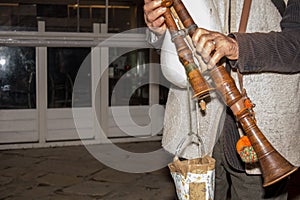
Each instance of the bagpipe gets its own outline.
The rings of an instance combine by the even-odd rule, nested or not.
[[[249,98],[245,94],[240,92],[237,87],[234,80],[226,70],[225,65],[219,65],[207,70],[206,72],[212,81],[210,85],[203,75],[195,61],[193,53],[191,49],[192,44],[188,44],[195,31],[198,27],[195,23],[181,0],[162,0],[162,6],[166,7],[166,11],[164,14],[165,22],[168,28],[176,48],[179,59],[185,69],[188,79],[194,94],[193,98],[197,99],[202,110],[205,110],[206,106],[206,102],[210,95],[210,92],[215,91],[219,94],[222,100],[232,111],[236,119],[240,124],[242,128],[249,140],[257,156],[264,180],[263,186],[265,187],[273,184],[286,177],[298,169],[283,157],[272,145],[263,134],[256,124],[256,121],[253,115],[253,105]]]

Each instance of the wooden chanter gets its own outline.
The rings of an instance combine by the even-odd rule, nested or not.
[[[231,76],[229,75],[224,66],[221,65],[209,70],[209,74],[214,84],[217,91],[226,105],[230,107],[237,120],[241,125],[245,133],[248,137],[257,155],[264,180],[263,186],[265,187],[273,184],[281,180],[297,170],[298,168],[294,166],[281,155],[271,144],[266,138],[257,126],[254,118],[252,115],[251,110],[245,104],[249,101],[248,97],[242,95],[236,86],[235,82]],[[192,58],[192,53],[188,46],[183,44],[184,42],[184,33],[191,37],[198,27],[195,23],[181,0],[163,0],[162,5],[168,8],[164,15],[166,24],[171,34],[173,42],[175,43],[177,49],[178,55],[186,70],[189,78],[189,81],[196,95],[205,96],[211,89],[199,71],[196,70]],[[177,25],[174,19],[174,16],[178,16],[180,21],[183,25],[185,30],[178,30]],[[190,67],[190,63],[192,63],[192,67]]]
[[[198,67],[195,63],[192,51],[188,45],[184,40],[185,34],[184,32],[179,30],[176,23],[173,18],[172,15],[170,8],[171,2],[167,1],[163,1],[165,6],[166,6],[167,10],[164,15],[166,23],[171,34],[172,38],[172,40],[175,44],[179,59],[185,69],[189,82],[190,83],[194,93],[193,98],[198,98],[199,102],[200,105],[202,110],[205,110],[206,106],[205,98],[209,97],[209,92],[214,89],[209,87],[210,86],[202,75]]]

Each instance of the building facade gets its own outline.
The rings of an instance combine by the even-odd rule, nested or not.
[[[70,0],[51,1],[37,0],[20,0],[6,1],[0,0],[0,7],[0,109],[0,149],[23,148],[79,144],[84,140],[93,143],[102,143],[102,136],[115,141],[134,141],[160,139],[163,117],[163,109],[166,101],[168,89],[168,83],[161,74],[156,53],[145,41],[145,26],[143,16],[143,2],[135,0],[108,0],[104,1]]]

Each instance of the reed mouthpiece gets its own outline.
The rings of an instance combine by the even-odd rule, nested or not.
[[[173,2],[173,0],[162,0],[161,6],[162,5],[164,7],[168,7],[172,6]]]

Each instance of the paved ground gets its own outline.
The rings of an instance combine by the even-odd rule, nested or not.
[[[136,174],[121,172],[110,168],[102,164],[96,159],[82,146],[77,146],[73,147],[64,147],[33,149],[0,151],[0,200],[88,200],[92,199],[115,200],[175,200],[175,192],[172,180],[169,174],[169,170],[166,168],[153,172]],[[160,142],[147,142],[145,143],[135,143],[121,144],[122,148],[138,152],[145,151],[151,151],[160,148]],[[300,200],[299,182],[300,172],[292,177],[292,184],[290,188],[291,194],[290,200]]]

